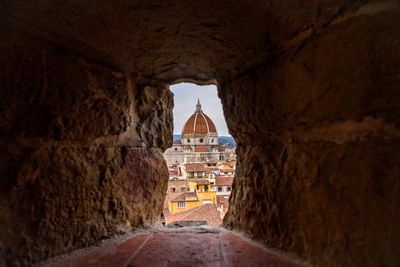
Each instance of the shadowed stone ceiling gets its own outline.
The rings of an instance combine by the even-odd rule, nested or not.
[[[189,1],[120,1],[82,1],[44,0],[39,2],[21,1],[3,1],[0,5],[2,21],[21,31],[65,47],[84,57],[97,61],[101,58],[104,64],[123,71],[162,81],[173,82],[180,78],[192,79],[201,83],[215,78],[219,80],[231,79],[240,73],[261,63],[275,52],[286,48],[311,35],[319,28],[325,26],[338,16],[357,8],[359,0],[349,4],[345,0],[337,1],[222,1],[207,0]]]

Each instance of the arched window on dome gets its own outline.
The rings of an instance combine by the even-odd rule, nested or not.
[[[201,142],[199,143],[203,143],[203,139],[198,140]]]

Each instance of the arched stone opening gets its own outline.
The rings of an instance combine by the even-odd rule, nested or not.
[[[2,3],[2,20],[1,63],[1,174],[1,254],[8,260],[35,261],[79,247],[87,246],[100,240],[145,224],[152,225],[158,218],[161,197],[165,182],[165,169],[159,153],[171,144],[171,98],[166,85],[185,77],[188,81],[207,82],[214,78],[218,83],[228,125],[239,146],[239,168],[226,225],[247,233],[269,245],[318,265],[398,265],[399,245],[399,146],[398,113],[399,11],[398,2],[309,2],[306,7],[301,0],[287,5],[277,1],[267,3],[242,1],[220,4],[214,1],[198,3],[177,1],[134,3],[121,1],[113,5],[69,4],[57,1],[39,6],[14,2]],[[135,204],[127,203],[131,195]],[[150,23],[148,17],[158,18]],[[189,12],[182,15],[180,9]]]
[[[229,208],[229,198],[234,177],[234,170],[236,166],[236,147],[233,137],[230,136],[223,113],[221,102],[215,85],[200,86],[196,84],[187,82],[169,86],[174,96],[174,134],[172,147],[167,149],[163,154],[169,169],[169,175],[168,188],[163,211],[163,223],[168,226],[175,225],[185,225],[192,224],[194,220],[200,224],[206,223],[210,226],[222,226],[222,221]]]

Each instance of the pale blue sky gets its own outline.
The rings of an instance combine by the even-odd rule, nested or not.
[[[209,116],[214,123],[217,129],[218,135],[223,136],[230,136],[228,131],[223,113],[221,102],[217,94],[217,87],[213,85],[200,86],[192,83],[178,83],[180,84],[171,85],[170,89],[174,94],[174,107],[173,111],[174,119],[174,134],[181,134],[182,128],[187,120],[194,112],[196,107],[197,99],[199,99],[204,113]]]

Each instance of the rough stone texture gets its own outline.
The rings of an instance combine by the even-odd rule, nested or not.
[[[171,0],[166,1],[118,0],[100,4],[95,0],[90,0],[83,3],[79,0],[59,1],[45,0],[40,4],[9,0],[5,0],[0,3],[3,19],[17,29],[65,47],[94,60],[133,73],[137,76],[173,82],[180,79],[189,79],[201,82],[232,77],[255,64],[264,62],[270,55],[283,48],[306,33],[329,23],[335,18],[356,10],[362,4],[371,1],[323,0],[281,2],[281,0],[259,1],[236,0],[230,1],[198,0],[191,1]]]
[[[114,1],[46,0],[34,2],[6,0],[0,2],[0,89],[0,174],[0,245],[2,255],[11,260],[33,261],[71,249],[92,244],[103,238],[155,221],[165,193],[167,173],[160,153],[172,142],[172,96],[166,85],[183,80],[217,84],[230,131],[238,143],[239,165],[226,224],[247,233],[271,246],[322,266],[367,265],[399,265],[399,168],[399,68],[400,12],[398,1],[319,0],[303,1],[257,1],[171,0],[160,1],[118,0]]]
[[[400,76],[400,11],[367,16],[356,16],[336,23],[290,50],[277,56],[254,71],[220,87],[220,95],[223,101],[228,126],[238,144],[238,167],[230,201],[230,209],[225,218],[226,225],[247,233],[270,246],[292,253],[314,264],[321,266],[398,266],[400,262],[400,231],[397,226],[400,222],[400,151],[400,108]]]
[[[1,130],[1,154],[0,169],[1,177],[0,221],[1,253],[7,262],[18,256],[19,263],[34,261],[79,247],[87,246],[105,238],[134,229],[139,226],[150,226],[159,219],[167,186],[168,173],[162,154],[162,149],[171,144],[172,122],[172,96],[169,90],[152,86],[134,85],[131,79],[100,65],[91,63],[64,50],[29,39],[20,40],[19,45],[12,45],[17,36],[12,36],[9,46],[2,46],[0,109],[2,113],[0,120]]]

